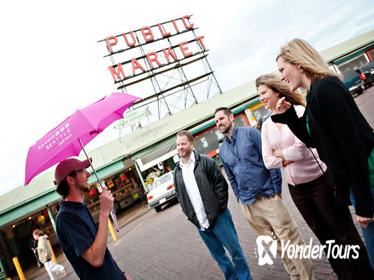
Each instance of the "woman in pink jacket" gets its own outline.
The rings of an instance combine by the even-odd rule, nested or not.
[[[337,245],[353,245],[358,244],[363,246],[350,214],[345,211],[341,211],[335,194],[335,188],[324,163],[320,160],[316,150],[307,148],[291,131],[287,125],[275,123],[269,118],[262,124],[262,151],[264,164],[269,169],[282,167],[289,187],[290,194],[296,206],[314,233],[324,246],[328,240],[335,240]],[[255,80],[260,100],[267,109],[275,113],[277,101],[284,96],[293,104],[298,115],[302,116],[304,112],[305,98],[301,95],[290,91],[289,86],[273,73],[260,76]],[[340,279],[346,278],[342,275],[351,274],[347,271],[351,256],[342,256],[335,258],[328,254],[326,245],[325,252],[333,269]]]

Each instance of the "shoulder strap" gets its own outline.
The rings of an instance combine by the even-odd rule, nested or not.
[[[322,172],[324,175],[325,172],[321,166],[319,162],[313,152],[311,148],[308,148],[313,156],[315,160]]]

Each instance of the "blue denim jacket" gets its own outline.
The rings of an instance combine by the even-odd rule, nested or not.
[[[254,127],[238,127],[234,126],[231,141],[226,137],[220,148],[219,154],[231,185],[237,200],[244,204],[249,205],[254,203],[257,195],[269,197],[281,193],[281,188],[282,182],[280,169],[274,169],[268,170],[265,166],[263,162],[261,144],[261,135]]]

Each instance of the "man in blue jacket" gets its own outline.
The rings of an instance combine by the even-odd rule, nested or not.
[[[215,120],[217,128],[225,135],[224,142],[221,144],[219,154],[234,193],[239,203],[246,218],[258,235],[270,235],[278,241],[278,256],[280,255],[281,239],[285,242],[290,241],[290,244],[301,245],[305,244],[299,233],[296,225],[281,199],[281,187],[282,183],[281,174],[279,169],[274,169],[268,170],[264,165],[262,158],[261,137],[257,129],[250,127],[238,127],[233,124],[234,117],[230,109],[225,107],[221,107],[215,110]],[[314,279],[314,276],[311,259],[288,258],[286,254],[282,260],[285,268],[290,275],[292,279]]]
[[[230,212],[227,208],[228,196],[228,186],[226,181],[214,160],[206,156],[193,151],[193,137],[191,133],[187,131],[180,131],[176,137],[177,149],[180,160],[174,171],[174,181],[179,201],[183,211],[187,217],[196,227],[199,234],[224,274],[226,280],[252,280],[247,262],[240,245]],[[224,248],[228,250],[231,256],[231,260],[227,255]]]

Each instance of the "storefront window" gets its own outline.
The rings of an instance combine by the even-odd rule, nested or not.
[[[245,110],[246,115],[249,121],[250,125],[260,130],[264,121],[269,117],[271,112],[265,108],[262,104],[256,104],[256,105],[249,108]]]
[[[343,75],[347,72],[361,67],[367,63],[368,61],[366,57],[363,54],[351,60],[337,66]]]
[[[371,61],[374,61],[374,48],[371,49],[366,52],[368,56]]]
[[[218,130],[216,126],[212,126],[212,127],[194,136],[195,139],[194,146],[196,150],[197,151],[202,154],[205,154],[211,157],[215,157],[217,155],[219,146],[219,142],[224,138],[224,135]],[[240,126],[238,127],[246,125],[246,123],[244,119],[244,115],[240,114],[240,115],[236,116],[234,120],[235,125]]]
[[[103,184],[110,189],[113,195],[114,199],[114,207],[115,211],[122,210],[140,201],[144,195],[144,191],[141,187],[134,171],[135,170],[130,168],[127,170],[123,171],[103,180]],[[93,184],[87,196],[88,206],[93,216],[95,221],[98,221],[99,203],[99,193],[96,184]]]

